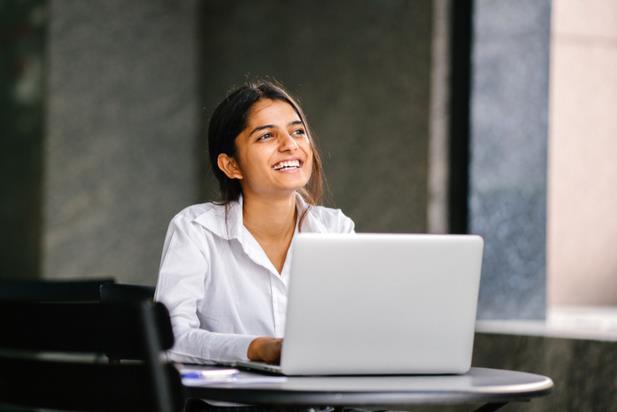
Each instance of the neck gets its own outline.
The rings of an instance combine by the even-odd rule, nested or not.
[[[251,195],[245,195],[243,198],[243,221],[244,225],[254,236],[264,239],[280,239],[282,235],[286,235],[293,231],[295,227],[296,215],[296,200],[295,193],[291,193],[289,196],[277,198],[267,198]]]

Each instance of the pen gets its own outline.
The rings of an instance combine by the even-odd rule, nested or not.
[[[214,369],[210,370],[187,370],[181,371],[181,378],[186,379],[224,379],[233,377],[239,373],[239,371],[235,369]]]
[[[198,379],[202,377],[202,375],[198,372],[185,372],[181,374],[182,379],[183,378],[194,379]]]

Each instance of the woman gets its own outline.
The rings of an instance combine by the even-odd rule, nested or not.
[[[306,119],[298,103],[281,87],[270,82],[246,84],[228,95],[215,110],[210,121],[208,134],[209,154],[212,170],[219,183],[222,202],[193,205],[183,210],[171,220],[164,244],[155,299],[165,304],[169,310],[176,340],[170,355],[173,360],[197,363],[211,361],[226,362],[246,359],[274,363],[279,361],[284,329],[292,245],[296,232],[354,232],[354,223],[339,210],[317,206],[322,193],[322,164]]]

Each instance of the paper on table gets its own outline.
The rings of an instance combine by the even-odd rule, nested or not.
[[[283,376],[261,375],[262,374],[241,372],[241,373],[235,376],[232,382],[239,384],[265,383],[279,383],[287,381],[287,377]]]

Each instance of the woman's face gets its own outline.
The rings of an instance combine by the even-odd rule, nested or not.
[[[289,103],[279,100],[261,99],[254,104],[249,113],[246,128],[235,138],[236,154],[233,159],[225,155],[219,155],[219,167],[231,178],[239,179],[245,196],[249,194],[270,196],[287,195],[305,186],[311,177],[313,158],[312,148],[305,127],[296,111]]]

